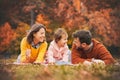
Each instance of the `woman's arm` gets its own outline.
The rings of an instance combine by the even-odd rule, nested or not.
[[[27,44],[26,37],[22,39],[20,47],[21,51],[21,57],[20,62],[28,62],[27,58],[26,60],[26,56]]]

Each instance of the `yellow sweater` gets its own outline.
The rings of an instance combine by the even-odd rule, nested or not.
[[[44,57],[47,47],[48,43],[47,45],[47,42],[43,42],[39,47],[39,48],[36,49],[31,46],[33,45],[28,44],[27,39],[27,37],[24,37],[21,42],[21,47],[20,45],[21,51],[21,58],[20,62],[30,63],[28,62],[32,63],[33,62],[43,62],[44,61]],[[29,58],[30,59],[26,58],[26,50],[29,49],[31,50],[31,54]]]

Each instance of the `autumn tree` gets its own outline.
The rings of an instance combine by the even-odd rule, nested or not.
[[[26,36],[28,31],[29,31],[30,27],[28,24],[24,23],[19,23],[16,29],[15,30],[16,35],[16,39],[11,42],[10,45],[12,47],[9,48],[11,53],[14,54],[19,54],[20,52],[20,45],[22,38]]]
[[[120,47],[120,41],[119,43],[120,36],[118,35],[120,35],[119,31],[120,31],[119,25],[120,21],[120,10],[119,12],[120,6],[120,1],[118,0],[17,0],[19,1],[14,0],[10,1],[9,0],[5,0],[1,2],[5,3],[0,5],[2,7],[1,10],[4,14],[5,12],[7,16],[12,22],[10,23],[15,23],[24,22],[30,25],[32,23],[38,18],[39,14],[41,14],[45,16],[49,21],[50,22],[48,26],[52,31],[54,31],[53,28],[62,27],[66,28],[66,29],[71,36],[71,34],[72,32],[77,29],[87,29],[91,31],[94,37],[98,39],[103,42],[106,46],[109,46],[114,45]],[[3,8],[6,4],[6,9],[4,12],[4,8]],[[12,4],[16,7],[12,8],[10,7],[13,7]],[[12,13],[10,13],[14,11],[16,12]],[[8,4],[9,6],[9,7],[7,6]]]
[[[14,0],[10,1],[12,0],[0,0],[0,25],[2,25],[6,22],[10,22],[8,23],[10,24],[12,28],[16,28],[18,24],[18,23],[23,22],[20,20],[25,20],[25,18],[24,17],[20,17],[26,15],[27,17],[31,17],[26,14],[24,14],[22,9],[24,8],[22,8],[25,4],[26,6],[26,1],[24,0],[16,0],[18,1]]]
[[[5,51],[8,51],[9,49],[12,45],[10,47],[10,43],[14,40],[16,39],[16,34],[12,28],[11,30],[11,27],[9,23],[7,22],[2,26],[0,28],[0,51],[1,53]]]

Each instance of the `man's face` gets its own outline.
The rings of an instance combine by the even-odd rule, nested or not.
[[[74,44],[76,45],[77,49],[83,50],[82,43],[80,43],[79,38],[74,38],[73,43]]]

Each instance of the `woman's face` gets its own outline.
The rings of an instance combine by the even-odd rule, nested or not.
[[[66,35],[62,35],[62,38],[56,43],[60,46],[58,47],[64,47],[65,45],[66,44],[67,44],[68,39],[67,41],[68,36]]]
[[[39,31],[34,34],[33,33],[34,39],[34,41],[39,42],[43,42],[45,39],[45,29],[43,28],[42,27]]]

